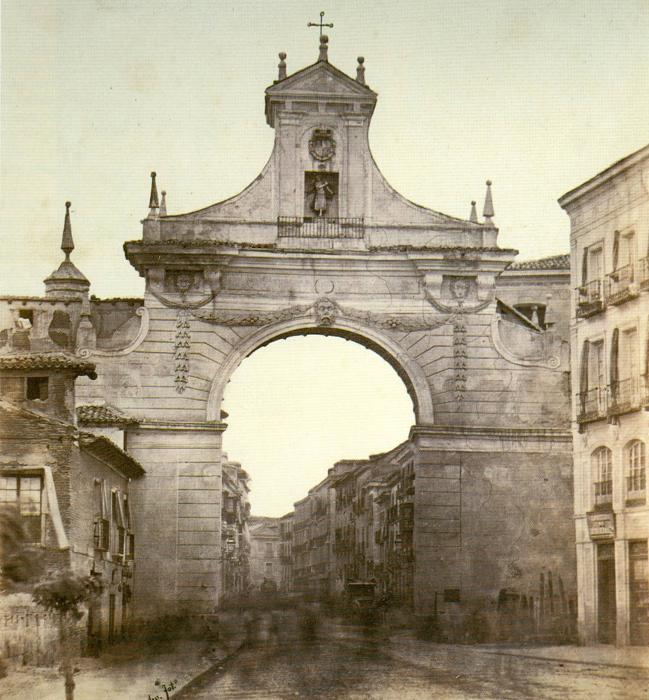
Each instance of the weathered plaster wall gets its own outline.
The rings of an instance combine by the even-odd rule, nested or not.
[[[415,520],[415,612],[420,615],[432,615],[437,601],[438,612],[452,626],[461,626],[464,617],[476,611],[484,614],[488,624],[494,625],[499,593],[503,589],[539,599],[539,575],[551,572],[557,596],[560,576],[566,598],[576,599],[576,565],[571,516],[573,497],[570,435],[553,431],[441,430],[437,432],[415,431],[417,446]],[[443,603],[444,589],[459,589],[461,605]]]

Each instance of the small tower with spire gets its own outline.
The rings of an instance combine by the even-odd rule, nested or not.
[[[70,299],[87,299],[90,286],[90,282],[77,268],[70,260],[70,256],[75,247],[72,236],[70,214],[71,203],[69,201],[65,203],[66,210],[63,229],[61,247],[65,255],[65,259],[55,271],[44,280],[46,296],[51,298]]]

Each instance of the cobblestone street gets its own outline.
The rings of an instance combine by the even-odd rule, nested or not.
[[[347,638],[343,639],[322,639],[309,643],[282,643],[248,647],[222,666],[216,666],[178,694],[177,698],[285,698],[300,697],[348,699],[355,698],[427,698],[492,700],[537,698],[545,700],[600,698],[623,700],[649,697],[649,673],[645,670],[593,663],[581,663],[507,654],[477,653],[471,648],[454,647],[450,652],[449,647],[430,644],[408,644]]]

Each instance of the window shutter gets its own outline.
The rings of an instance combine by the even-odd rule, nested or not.
[[[583,249],[582,262],[581,277],[581,281],[582,287],[586,285],[588,281],[588,249],[587,247]]]
[[[589,380],[588,376],[589,370],[589,364],[590,342],[585,340],[582,347],[582,352],[580,372],[580,394],[585,394],[588,390],[588,384]]]
[[[618,364],[619,360],[619,329],[615,328],[613,332],[611,345],[610,368],[610,381],[613,397],[615,397],[617,393],[617,384],[619,377],[619,368]]]
[[[118,510],[117,515],[118,523],[118,527],[126,528],[126,520],[124,512],[123,500],[122,495],[119,490],[116,490],[116,500],[118,504]]]
[[[101,515],[102,519],[106,520],[110,519],[111,508],[110,499],[110,491],[108,488],[107,482],[104,478],[101,483],[101,502],[102,510]]]
[[[618,269],[619,257],[619,251],[620,235],[619,231],[615,231],[614,235],[613,248],[613,271],[616,271]]]

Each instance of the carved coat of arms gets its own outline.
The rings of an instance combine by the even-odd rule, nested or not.
[[[308,145],[310,155],[315,159],[319,161],[326,161],[330,159],[335,155],[336,145],[331,129],[317,128],[313,132]]]

